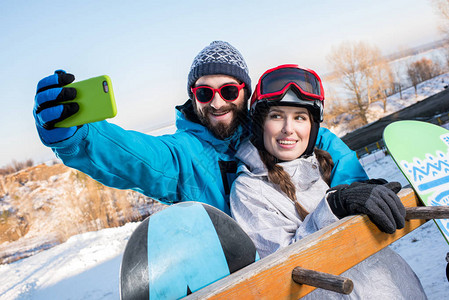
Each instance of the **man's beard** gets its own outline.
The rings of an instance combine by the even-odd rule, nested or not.
[[[246,105],[247,101],[242,102],[241,108],[233,103],[228,103],[226,110],[232,111],[233,115],[233,118],[230,124],[224,124],[219,122],[213,125],[208,116],[208,115],[217,111],[217,110],[210,106],[205,106],[201,112],[198,108],[196,101],[193,101],[194,109],[197,116],[201,123],[212,132],[214,136],[218,138],[223,140],[231,136],[235,132],[239,125],[243,124],[246,120],[247,114]],[[221,112],[225,109],[220,109]]]

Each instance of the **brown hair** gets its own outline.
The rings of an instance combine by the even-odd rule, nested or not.
[[[328,186],[332,185],[331,184],[331,173],[334,166],[334,163],[330,154],[326,151],[321,149],[315,148],[314,151],[315,154],[319,163],[320,167],[321,176]]]
[[[290,175],[283,169],[283,167],[277,164],[278,160],[264,149],[259,149],[259,154],[263,163],[264,163],[268,170],[268,178],[272,183],[277,184],[284,193],[293,201],[301,219],[303,221],[309,213],[297,200],[296,195],[296,188],[294,184],[291,179]],[[323,150],[315,148],[314,152],[320,165],[320,170],[323,180],[330,186],[330,177],[332,169],[334,165],[331,157],[329,153]]]

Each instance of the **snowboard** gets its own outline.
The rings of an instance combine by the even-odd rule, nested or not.
[[[120,268],[120,299],[124,300],[133,299],[178,299],[186,296],[258,260],[259,256],[253,243],[249,237],[234,220],[223,212],[207,204],[196,202],[185,202],[169,206],[145,219],[132,234],[126,245]]]
[[[388,151],[401,171],[410,183],[418,196],[425,206],[445,206],[449,205],[449,131],[442,127],[429,123],[418,121],[398,121],[388,125],[383,132],[383,139]],[[434,220],[447,242],[449,243],[449,219]]]

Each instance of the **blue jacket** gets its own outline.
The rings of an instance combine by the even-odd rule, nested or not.
[[[241,125],[231,137],[225,140],[218,139],[207,129],[196,121],[191,105],[188,101],[184,106],[177,107],[176,133],[162,136],[152,136],[134,131],[128,131],[116,125],[103,121],[84,125],[78,129],[74,136],[61,142],[49,145],[55,153],[66,165],[81,171],[107,186],[122,189],[131,189],[165,203],[173,203],[183,201],[198,201],[214,206],[230,215],[229,200],[230,187],[235,178],[237,164],[235,156],[236,150],[248,134]],[[321,127],[317,141],[318,147],[329,152],[334,160],[335,166],[332,175],[332,186],[340,184],[369,179],[354,153],[336,135]]]

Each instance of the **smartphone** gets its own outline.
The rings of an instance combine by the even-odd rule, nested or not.
[[[56,127],[69,127],[76,126],[103,120],[114,117],[117,112],[111,81],[108,75],[104,75],[69,84],[63,87],[72,87],[77,89],[77,95],[74,100],[66,101],[63,103],[76,102],[79,104],[79,111],[73,115],[55,124]]]

